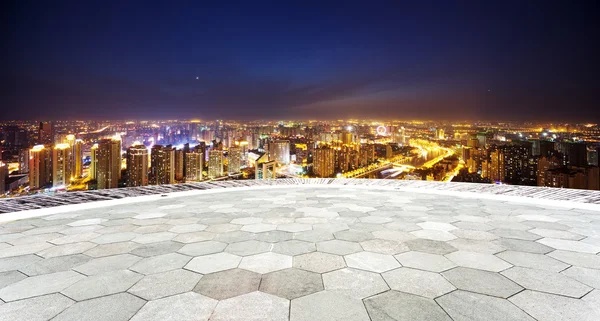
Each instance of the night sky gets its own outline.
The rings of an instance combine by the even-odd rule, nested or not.
[[[2,14],[0,85],[0,119],[173,119],[177,118],[226,119],[336,119],[359,118],[596,121],[600,121],[600,32],[598,11],[593,1],[490,1],[410,1],[313,2],[271,1],[216,1],[210,6],[204,1],[166,1],[162,4],[152,1],[19,1],[3,1]]]

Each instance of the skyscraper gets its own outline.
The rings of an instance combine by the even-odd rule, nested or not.
[[[53,150],[52,163],[52,167],[53,187],[66,186],[70,184],[72,177],[72,163],[71,146],[68,144],[57,144]]]
[[[0,160],[0,195],[3,195],[6,191],[6,180],[8,176],[8,169],[7,165]]]
[[[173,184],[175,181],[175,152],[174,148],[170,146],[154,145],[151,151],[151,183],[156,185],[165,184]]]
[[[490,179],[494,181],[499,181],[504,182],[506,174],[505,167],[505,155],[504,151],[498,150],[493,151],[490,155],[491,158],[490,163]]]
[[[29,183],[31,189],[38,189],[44,186],[49,184],[51,181],[52,170],[51,161],[51,155],[50,150],[43,145],[36,145],[30,150],[29,169]]]
[[[81,177],[83,174],[83,141],[79,139],[76,139],[72,147],[72,155],[73,163],[72,168],[73,176],[76,177]]]
[[[290,163],[290,142],[287,140],[276,140],[269,143],[269,160],[275,160],[277,163],[286,165]]]
[[[135,145],[128,148],[126,157],[127,169],[126,171],[127,175],[127,187],[140,186],[144,186],[148,185],[148,151],[144,145]]]
[[[240,147],[230,147],[228,153],[228,172],[229,174],[238,173],[240,172],[241,162],[241,151]]]
[[[18,173],[21,174],[25,174],[29,173],[29,162],[30,154],[29,149],[24,148],[24,149],[19,150],[19,154],[18,158],[19,168]]]
[[[98,142],[98,146],[95,153],[96,161],[96,172],[97,188],[102,189],[117,188],[121,174],[121,165],[122,161],[121,150],[121,140],[116,137],[109,139],[104,139]]]
[[[218,150],[210,150],[209,154],[208,177],[211,179],[223,176],[223,156],[222,151]]]
[[[571,166],[582,167],[587,166],[587,149],[585,143],[568,143],[566,152],[567,160],[567,164]]]
[[[190,152],[185,154],[186,160],[186,181],[198,181],[202,180],[202,175],[204,155],[201,151],[197,150],[198,151]]]
[[[184,166],[185,162],[184,151],[182,150],[175,150],[174,153],[174,176],[176,181],[183,181],[184,177]]]
[[[333,175],[335,170],[335,153],[334,149],[328,148],[318,148],[313,151],[313,172],[316,176],[325,178]]]
[[[41,144],[53,144],[53,142],[54,136],[52,123],[48,122],[41,122],[39,128],[39,138],[38,143]]]

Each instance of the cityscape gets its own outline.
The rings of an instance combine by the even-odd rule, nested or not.
[[[520,185],[595,190],[600,190],[598,159],[600,151],[600,127],[596,124],[489,122],[376,121],[350,120],[322,121],[240,121],[167,120],[163,121],[2,121],[2,162],[0,168],[0,191],[3,198],[42,193],[51,193],[207,181],[289,178],[365,178]]]

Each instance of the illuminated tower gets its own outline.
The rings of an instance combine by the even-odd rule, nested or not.
[[[223,155],[221,151],[219,150],[210,150],[209,154],[208,177],[211,179],[218,177],[223,176]]]
[[[335,153],[334,149],[328,148],[316,148],[313,153],[313,171],[316,176],[325,178],[333,175],[335,170],[334,166],[335,162]]]
[[[240,140],[242,141],[236,141],[236,146],[240,147],[241,164],[241,168],[244,168],[248,166],[248,158],[249,142],[245,140]]]
[[[353,142],[353,136],[352,132],[348,131],[344,131],[342,134],[342,143],[346,145],[352,144]]]
[[[186,181],[198,181],[202,180],[202,174],[204,155],[201,151],[197,150],[197,152],[190,152],[185,154],[186,160]]]
[[[53,127],[51,123],[49,122],[41,122],[39,128],[39,144],[52,144],[53,142]]]
[[[52,163],[52,167],[53,187],[66,186],[70,184],[72,176],[72,169],[71,165],[72,163],[71,146],[68,144],[57,144],[53,150]]]
[[[173,184],[175,181],[175,150],[170,146],[154,145],[151,151],[151,183],[156,185],[167,184]]]
[[[0,195],[2,195],[6,192],[5,188],[6,182],[6,180],[8,176],[8,169],[7,165],[0,160]]]
[[[31,189],[38,189],[50,183],[51,179],[52,172],[50,150],[43,145],[36,145],[30,150],[29,169],[29,183]]]
[[[74,178],[75,177],[81,177],[83,174],[83,141],[79,139],[76,139],[72,148],[72,153],[73,165],[72,169]]]
[[[91,148],[91,161],[89,169],[89,178],[94,181],[97,177],[97,158],[98,144],[94,144]]]
[[[282,164],[286,165],[290,163],[290,142],[287,140],[277,140],[269,143],[269,160],[275,160],[278,164]]]
[[[128,148],[126,157],[127,169],[126,171],[127,175],[127,187],[140,186],[144,186],[148,185],[148,151],[144,145],[135,145]]]
[[[185,165],[184,156],[184,151],[182,150],[175,150],[174,153],[174,160],[175,180],[179,181],[183,181],[184,177],[184,163]]]
[[[500,150],[496,150],[490,154],[491,158],[490,167],[490,179],[494,181],[501,181],[501,182],[505,180],[506,173],[505,168],[505,153]]]
[[[240,172],[241,162],[241,148],[239,147],[231,147],[228,152],[228,172],[229,174],[238,173]]]
[[[121,150],[121,140],[117,137],[110,139],[104,139],[99,142],[96,151],[96,172],[97,188],[102,189],[117,188],[121,174],[121,165],[122,161]]]
[[[29,149],[20,149],[19,152],[18,160],[19,164],[19,168],[18,173],[21,174],[25,174],[29,173],[29,163],[30,153]]]

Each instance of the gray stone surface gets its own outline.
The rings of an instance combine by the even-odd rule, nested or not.
[[[120,293],[112,295],[79,302],[68,308],[54,318],[53,321],[79,321],[83,320],[90,321],[102,320],[121,321],[125,321],[130,319],[145,303],[145,301],[128,293]]]
[[[505,299],[495,298],[490,296],[458,290],[436,299],[436,301],[449,315],[455,321],[536,321],[527,314]]]
[[[126,291],[128,289],[137,282],[144,276],[128,270],[118,270],[99,274],[86,278],[72,285],[61,292],[61,293],[74,300],[79,301]]]
[[[391,289],[424,297],[433,299],[456,289],[453,285],[437,273],[407,268],[401,268],[381,274]]]
[[[441,272],[452,268],[456,266],[456,265],[445,257],[441,255],[427,253],[414,251],[411,251],[395,255],[395,257],[403,266],[434,272]]]
[[[433,300],[414,295],[393,291],[389,291],[367,299],[364,302],[371,321],[377,321],[406,320],[423,321],[453,321],[449,317]]]
[[[519,267],[515,267],[502,272],[503,275],[524,287],[527,289],[577,298],[581,297],[593,289],[592,288],[562,274],[553,272]]]
[[[74,304],[74,301],[60,294],[51,294],[47,295],[16,301],[0,305],[0,321],[44,321],[49,320],[73,304]]]
[[[284,299],[264,292],[254,292],[220,301],[217,305],[210,319],[212,321],[258,321],[262,320],[285,321],[289,320],[289,300]]]
[[[303,270],[291,268],[277,271],[264,275],[260,284],[260,291],[272,294],[290,300],[317,292],[323,290],[323,283],[320,275],[316,273],[310,272]]]
[[[480,270],[461,267],[458,267],[441,273],[447,280],[459,289],[502,298],[507,298],[523,290],[523,288],[509,279],[497,273]]]
[[[598,211],[549,207],[541,205],[394,190],[397,184],[425,185],[457,192],[478,185],[387,180],[350,180],[348,185],[385,184],[389,189],[329,185],[323,188],[303,186],[271,189],[219,190],[214,193],[195,192],[176,200],[171,197],[73,212],[52,209],[56,214],[0,224],[0,293],[11,298],[0,301],[0,308],[10,316],[34,319],[20,302],[31,302],[31,310],[43,316],[84,320],[88,318],[127,319],[139,312],[137,319],[246,319],[287,318],[291,308],[293,319],[357,319],[372,320],[407,319],[448,320],[445,312],[435,301],[451,303],[448,312],[457,320],[531,319],[523,310],[541,320],[577,320],[592,316],[600,303],[599,280],[600,262],[600,217]],[[280,184],[275,181],[238,181],[181,184],[176,187],[186,189],[199,184],[207,188],[237,184],[244,186]],[[499,189],[511,196],[522,189],[512,186],[486,186],[486,191]],[[118,307],[129,300],[140,303],[130,313]],[[51,306],[54,299],[58,309],[38,310],[42,301]],[[116,296],[122,296],[118,303],[106,304],[104,300]],[[76,304],[61,312],[73,303],[67,295],[89,305]],[[155,186],[144,190],[154,192],[171,186]],[[127,194],[128,189],[119,189],[115,199]],[[212,304],[193,303],[199,297]],[[67,203],[70,195],[84,195],[67,193],[61,196]],[[535,269],[535,274],[518,269]],[[268,308],[279,307],[270,314]],[[584,194],[590,191],[570,191]]]
[[[147,275],[147,274],[151,274],[158,273],[181,268],[187,264],[191,259],[191,257],[177,253],[171,253],[167,254],[145,258],[132,265],[129,269],[136,272]]]
[[[307,321],[318,320],[325,321],[334,320],[357,321],[368,321],[369,317],[361,300],[344,295],[342,293],[330,291],[322,291],[296,299],[291,301],[290,317],[290,321]]]
[[[232,269],[228,270],[204,275],[193,290],[208,297],[219,300],[225,299],[252,292],[257,291],[261,282],[261,275],[257,273],[241,269]]]
[[[202,277],[201,275],[193,272],[181,269],[179,269],[156,274],[148,275],[143,278],[127,291],[147,300],[153,300],[172,295],[191,291]]]
[[[6,302],[18,300],[52,293],[59,292],[73,284],[85,278],[86,277],[73,271],[65,271],[25,278],[0,289],[0,299]]]
[[[353,298],[362,299],[389,290],[389,287],[380,275],[376,273],[353,269],[346,268],[326,273],[322,275],[324,286],[326,290],[335,292],[337,291]]]
[[[316,252],[301,255],[293,257],[293,267],[301,269],[314,272],[321,273],[332,271],[346,267],[345,261],[344,261],[342,256],[326,253]]]
[[[538,292],[534,291],[526,290],[510,298],[508,300],[538,320],[551,321],[596,321],[600,319],[600,311],[598,302],[592,302],[584,300],[579,300],[567,297]]]
[[[172,296],[148,302],[131,319],[131,321],[208,321],[218,301],[193,292],[186,293]]]

